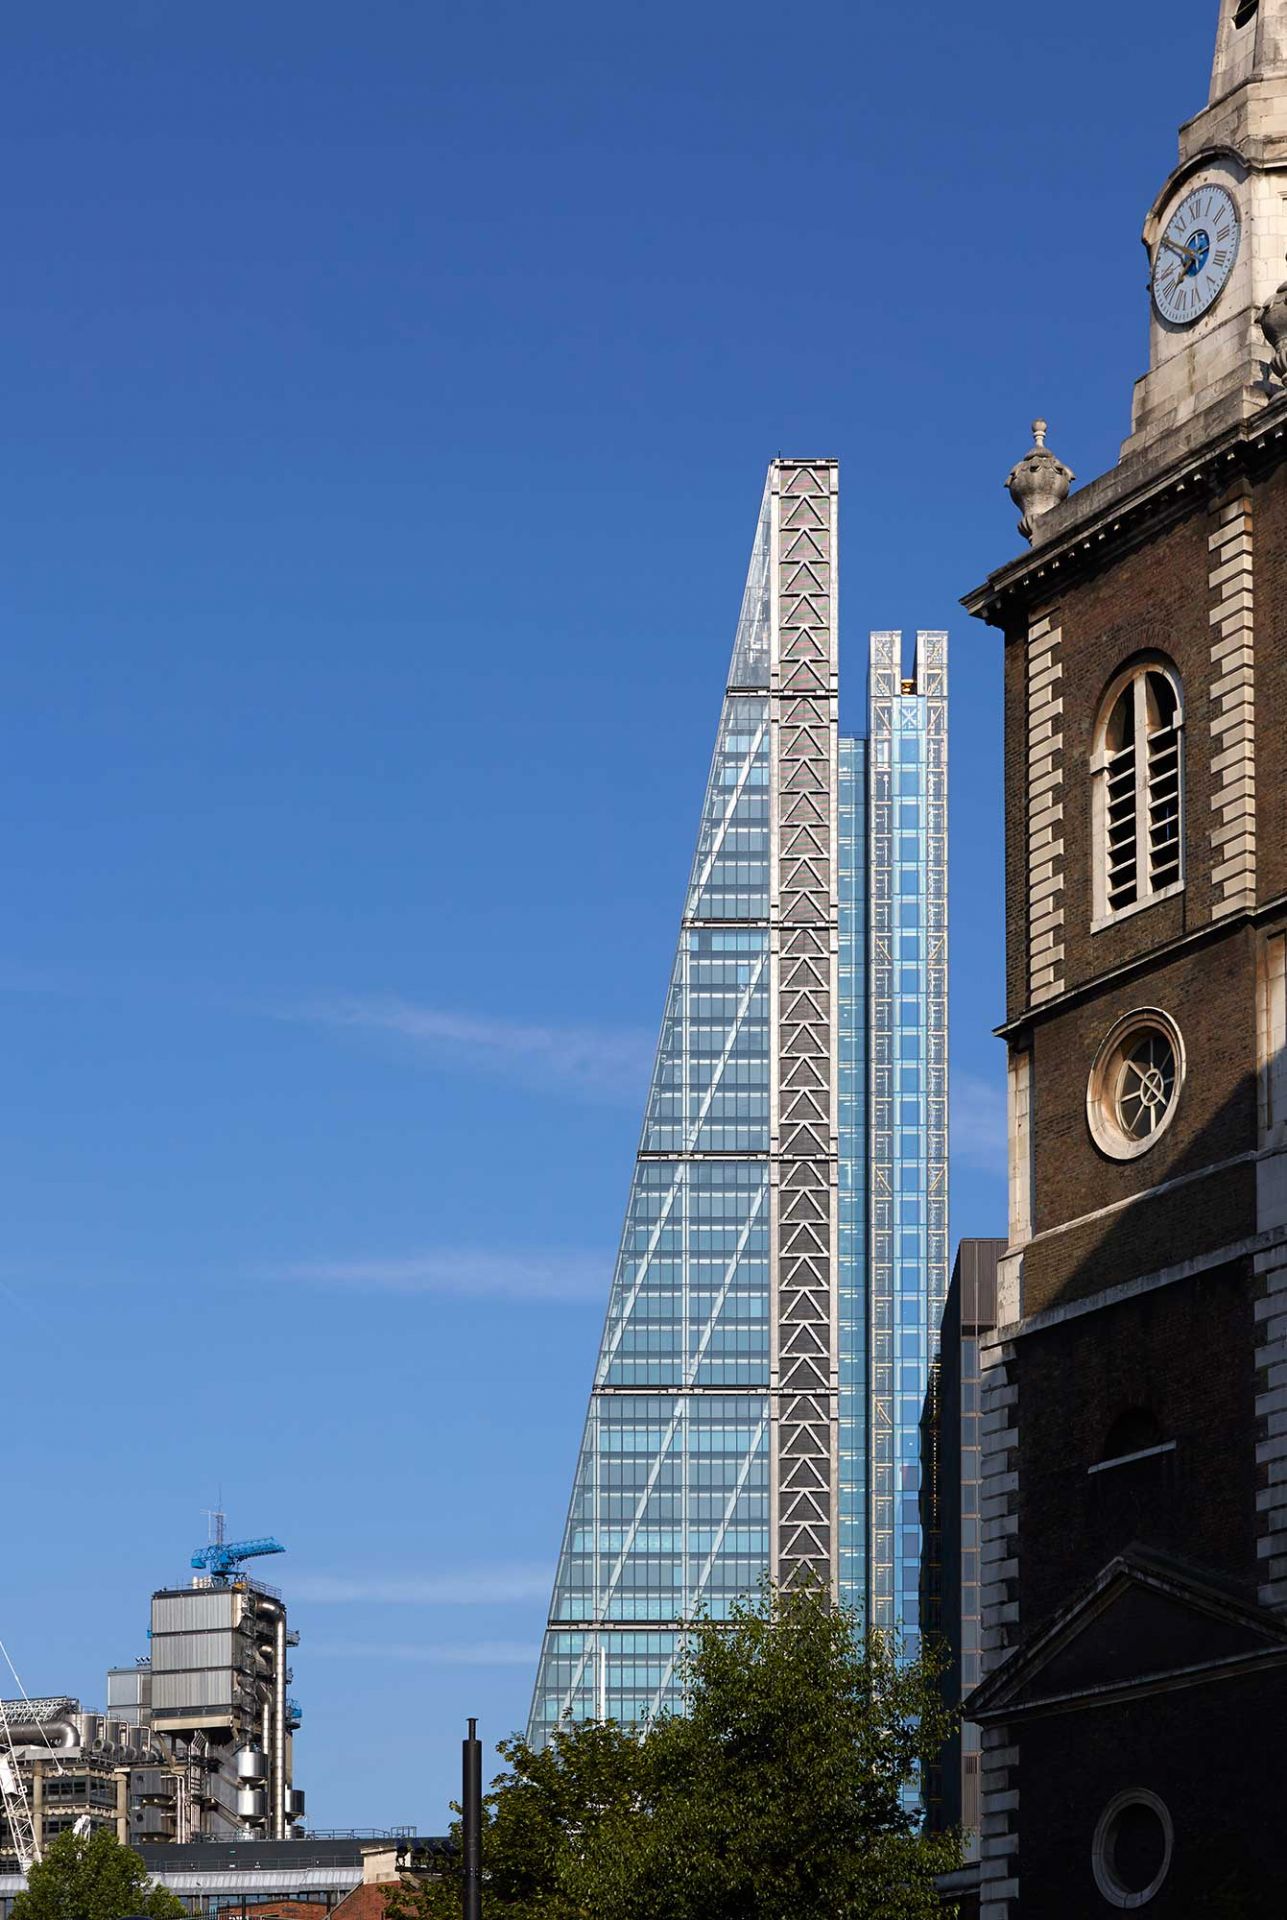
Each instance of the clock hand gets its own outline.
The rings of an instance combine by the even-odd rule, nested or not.
[[[1164,233],[1161,237],[1161,244],[1182,256],[1186,264],[1186,269],[1194,264],[1196,260],[1196,255],[1195,251],[1171,239]]]

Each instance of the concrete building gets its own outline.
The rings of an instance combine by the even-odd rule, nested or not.
[[[133,1846],[247,1839],[289,1839],[304,1816],[304,1794],[293,1785],[293,1738],[300,1712],[290,1694],[289,1650],[298,1643],[281,1594],[234,1565],[224,1572],[199,1571],[188,1585],[163,1588],[151,1596],[150,1657],[107,1672],[107,1713],[89,1711],[69,1696],[1,1702],[12,1752],[41,1848],[84,1817],[89,1829],[112,1824],[120,1838]],[[19,1858],[8,1824],[0,1815],[0,1872]]]
[[[947,1275],[946,636],[922,632],[909,672],[898,633],[871,636],[868,737],[841,737],[836,585],[838,476],[833,460],[777,460],[768,469],[652,1079],[533,1701],[529,1733],[538,1742],[567,1713],[636,1722],[681,1702],[676,1666],[684,1625],[700,1609],[718,1617],[769,1573],[780,1583],[820,1577],[877,1623],[919,1631],[919,1418]]]
[[[137,1728],[82,1709],[77,1699],[61,1696],[0,1702],[30,1807],[34,1831],[42,1848],[80,1821],[82,1832],[110,1826],[121,1841],[129,1838],[129,1783],[131,1766],[142,1760],[150,1749],[148,1739]],[[14,1858],[7,1828],[0,1817],[0,1868]]]
[[[998,1330],[982,1341],[982,1679],[966,1709],[981,1730],[982,1920],[1085,1920],[1130,1909],[1162,1920],[1281,1907],[1287,1701],[1287,645],[1287,199],[1287,0],[1212,0],[1216,45],[1207,105],[1181,127],[1179,159],[1143,217],[1150,269],[1149,361],[1119,464],[1077,492],[1041,436],[1009,480],[1032,550],[996,570],[965,604],[1004,633],[1006,662],[1007,980],[1011,1184],[1009,1242],[998,1276]]]
[[[276,1590],[242,1572],[156,1592],[151,1602],[151,1693],[147,1722],[160,1746],[183,1767],[153,1782],[158,1798],[148,1801],[157,1828],[148,1838],[238,1837],[253,1833],[284,1840],[304,1811],[304,1796],[292,1783],[292,1738],[300,1716],[287,1691],[291,1680],[288,1657],[299,1636],[288,1628],[285,1602]],[[172,1778],[176,1790],[163,1799],[158,1796]]]

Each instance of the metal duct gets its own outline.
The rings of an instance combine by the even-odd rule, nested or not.
[[[286,1621],[284,1605],[258,1592],[255,1596],[258,1610],[274,1621],[274,1671],[272,1679],[271,1718],[271,1838],[282,1839],[288,1837],[286,1806],[286,1740],[287,1718],[286,1683]]]
[[[56,1748],[59,1752],[78,1748],[80,1744],[79,1730],[70,1719],[54,1719],[37,1721],[9,1720],[8,1725],[9,1740],[15,1745]]]

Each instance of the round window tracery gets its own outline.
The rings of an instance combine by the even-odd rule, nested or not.
[[[1163,1125],[1174,1096],[1177,1066],[1174,1048],[1168,1035],[1160,1029],[1153,1029],[1140,1035],[1124,1054],[1118,1071],[1115,1098],[1116,1118],[1121,1129],[1131,1140],[1146,1140]]]
[[[1169,1872],[1174,1844],[1173,1824],[1167,1807],[1157,1795],[1141,1787],[1118,1794],[1103,1811],[1096,1827],[1092,1849],[1092,1867],[1097,1888],[1109,1903],[1120,1910],[1137,1910],[1148,1904],[1159,1891]]]
[[[1127,1016],[1116,1024],[1101,1046],[1092,1069],[1087,1097],[1088,1124],[1098,1147],[1113,1158],[1130,1159],[1148,1151],[1173,1120],[1184,1078],[1184,1051],[1178,1027],[1158,1009],[1142,1009]]]

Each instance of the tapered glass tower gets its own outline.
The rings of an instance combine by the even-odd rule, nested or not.
[[[915,1524],[918,1417],[905,1427],[916,1375],[923,1393],[946,1253],[945,637],[921,635],[915,679],[901,680],[899,635],[873,636],[873,737],[840,739],[836,623],[837,473],[834,461],[776,461],[769,467],[532,1708],[530,1736],[539,1742],[565,1714],[636,1721],[681,1702],[677,1666],[685,1623],[701,1611],[718,1618],[762,1578],[824,1580],[863,1608],[915,1622]]]

